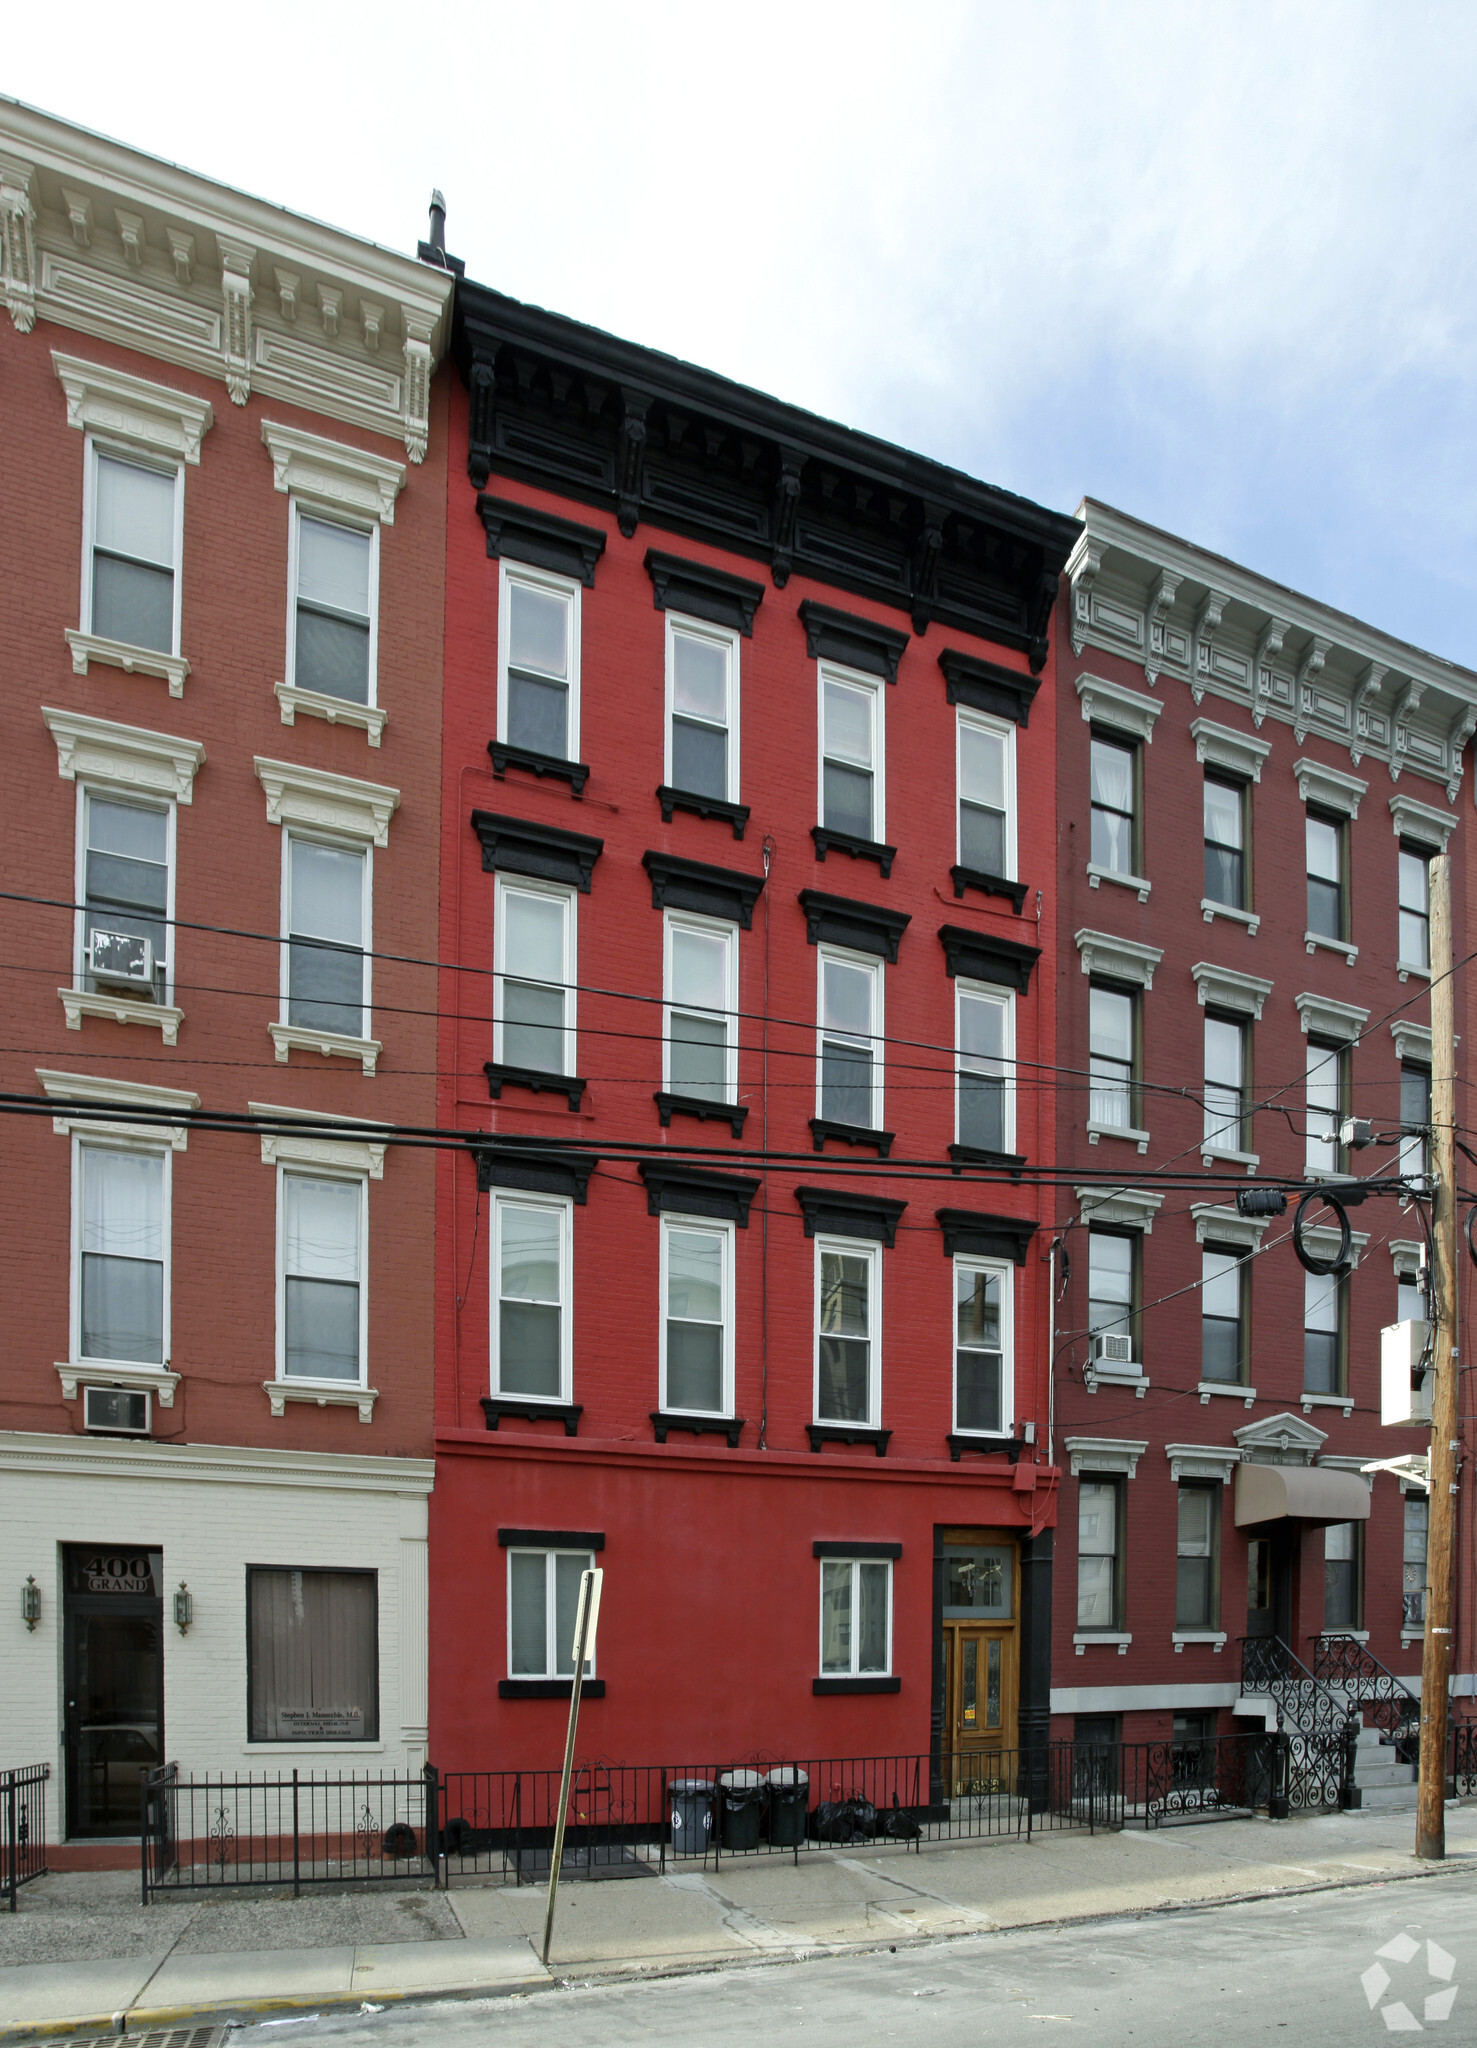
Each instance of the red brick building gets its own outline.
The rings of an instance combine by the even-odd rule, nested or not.
[[[12,606],[5,688],[6,1092],[41,1112],[5,1119],[5,1337],[0,1384],[0,1501],[10,1562],[30,1601],[7,1604],[4,1701],[12,1757],[53,1759],[69,1838],[138,1834],[139,1764],[267,1771],[421,1762],[425,1751],[426,1499],[430,1486],[434,1170],[429,1155],[385,1147],[375,1125],[435,1121],[434,946],[436,928],[446,393],[436,368],[449,325],[451,277],[7,102],[0,106],[6,449]],[[361,1120],[363,1134],[316,1132],[322,1118]]]
[[[1449,849],[1463,873],[1462,751],[1477,721],[1477,677],[1089,499],[1059,616],[1058,875],[1062,984],[1057,1158],[1083,1183],[1058,1213],[1068,1278],[1056,1311],[1055,1404],[1063,1483],[1052,1685],[1055,1733],[1131,1740],[1261,1725],[1242,1685],[1240,1638],[1272,1635],[1314,1666],[1322,1639],[1349,1635],[1418,1691],[1423,1623],[1426,1497],[1413,1482],[1361,1467],[1427,1449],[1422,1432],[1381,1427],[1380,1327],[1422,1314],[1418,1212],[1388,1196],[1350,1210],[1356,1266],[1341,1279],[1306,1273],[1289,1242],[1291,1220],[1241,1217],[1234,1198],[1249,1176],[1298,1183],[1424,1168],[1421,1138],[1354,1152],[1339,1142],[1343,1116],[1369,1118],[1380,1133],[1429,1119],[1428,857]],[[1470,1505],[1463,1505],[1460,1690],[1472,1690]],[[1455,956],[1467,952],[1465,903],[1457,886]]]
[[[1000,491],[652,352],[463,284],[448,496],[440,1120],[487,1142],[440,1165],[431,1741],[445,1767],[542,1765],[558,1754],[569,1691],[571,1591],[591,1557],[606,1569],[598,1662],[586,1687],[581,1745],[628,1762],[1000,1747],[1045,1721],[1054,1481],[1045,1445],[1045,1282],[1036,1187],[1011,1175],[1050,1154],[1050,1101],[1032,1084],[1054,1038],[1052,597],[1075,525]]]

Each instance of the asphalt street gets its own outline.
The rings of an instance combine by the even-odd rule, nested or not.
[[[483,2048],[487,2041],[607,2048],[614,2043],[749,2044],[762,2033],[770,2047],[889,2043],[945,2048],[984,2042],[1052,2048],[1091,2039],[1095,2048],[1153,2048],[1213,2037],[1242,2045],[1276,2039],[1353,2048],[1416,2030],[1451,2044],[1477,2037],[1477,1870],[1315,1895],[959,1939],[878,1952],[618,1984],[568,1984],[524,1996],[246,2028],[232,2036],[232,2048],[282,2048],[308,2041],[335,2048]]]

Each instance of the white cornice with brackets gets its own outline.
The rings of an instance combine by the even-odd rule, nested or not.
[[[1126,1187],[1109,1184],[1101,1187],[1081,1186],[1074,1189],[1083,1225],[1099,1224],[1133,1228],[1151,1234],[1155,1217],[1165,1199],[1163,1195],[1135,1187]]]
[[[1260,781],[1262,764],[1271,751],[1271,742],[1236,731],[1205,718],[1198,718],[1190,722],[1189,730],[1195,741],[1197,762],[1221,768],[1252,781]]]
[[[1171,1443],[1165,1445],[1165,1453],[1170,1462],[1172,1483],[1178,1484],[1182,1479],[1210,1480],[1228,1484],[1236,1467],[1244,1460],[1240,1447],[1209,1446]]]
[[[209,401],[53,350],[52,361],[66,397],[68,425],[198,466],[203,435],[214,425],[214,411]]]
[[[1398,1058],[1403,1062],[1407,1061],[1429,1067],[1432,1061],[1432,1032],[1430,1027],[1420,1025],[1403,1018],[1398,1018],[1389,1025]]]
[[[1089,975],[1102,975],[1152,989],[1154,972],[1163,957],[1163,950],[1101,932],[1083,928],[1073,935],[1081,957],[1082,972]]]
[[[276,490],[393,525],[395,502],[407,475],[403,464],[272,421],[262,421],[262,437],[272,459]]]
[[[1369,789],[1367,781],[1331,768],[1309,757],[1302,757],[1292,764],[1303,803],[1310,803],[1351,819],[1357,819],[1360,802]]]
[[[1105,724],[1124,730],[1147,743],[1152,743],[1154,723],[1162,714],[1165,706],[1156,699],[1090,674],[1082,674],[1075,685],[1081,702],[1082,718],[1090,723]]]
[[[1444,853],[1458,821],[1457,814],[1420,803],[1405,793],[1398,793],[1389,799],[1393,830],[1397,837],[1407,837],[1421,844],[1434,845],[1437,853]]]
[[[1191,1206],[1197,1241],[1202,1244],[1221,1244],[1231,1246],[1246,1254],[1257,1251],[1267,1226],[1266,1217],[1246,1217],[1234,1208],[1208,1203],[1198,1203]]]
[[[185,806],[192,803],[193,779],[205,760],[204,744],[51,707],[42,707],[42,717],[58,748],[58,772],[62,779],[104,782],[116,787],[170,798]]]
[[[262,1162],[269,1165],[286,1164],[335,1168],[362,1173],[375,1180],[383,1179],[386,1148],[385,1127],[363,1119],[339,1117],[300,1108],[248,1102],[248,1110],[255,1119],[276,1124],[291,1122],[302,1124],[301,1132],[262,1131]],[[315,1123],[331,1124],[332,1130],[314,1130]],[[353,1135],[355,1126],[363,1127],[364,1137]]]
[[[1192,966],[1190,972],[1197,987],[1199,1005],[1227,1009],[1260,1020],[1265,1000],[1275,984],[1271,981],[1202,961]]]
[[[1293,998],[1301,1020],[1301,1029],[1304,1034],[1348,1044],[1358,1040],[1368,1022],[1369,1010],[1310,992],[1303,992]]]
[[[37,1068],[36,1074],[46,1095],[54,1100],[81,1105],[119,1106],[125,1113],[116,1121],[93,1117],[69,1117],[63,1110],[52,1122],[57,1135],[100,1133],[131,1138],[150,1138],[181,1152],[188,1148],[188,1124],[129,1122],[125,1115],[128,1108],[166,1115],[198,1110],[201,1097],[192,1091]]]
[[[382,848],[387,845],[390,819],[400,802],[399,790],[323,771],[256,757],[253,766],[266,794],[268,822],[278,825],[297,825],[343,833]]]
[[[1304,1223],[1301,1234],[1304,1247],[1317,1258],[1327,1260],[1336,1256],[1341,1248],[1342,1234],[1338,1226]],[[1370,1241],[1369,1233],[1350,1230],[1350,1269],[1357,1268],[1361,1254]],[[1326,1184],[1328,1194],[1337,1201],[1341,1182],[1331,1177]]]
[[[1063,1439],[1070,1465],[1070,1475],[1075,1478],[1084,1470],[1090,1473],[1123,1474],[1130,1478],[1135,1477],[1138,1460],[1148,1451],[1148,1441],[1105,1438],[1070,1436]]]

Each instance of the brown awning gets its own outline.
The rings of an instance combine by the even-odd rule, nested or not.
[[[1239,1464],[1235,1476],[1235,1524],[1239,1527],[1288,1518],[1318,1526],[1369,1519],[1371,1490],[1361,1473],[1344,1469],[1249,1463]]]

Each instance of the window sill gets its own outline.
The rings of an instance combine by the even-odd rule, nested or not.
[[[564,1075],[496,1062],[485,1062],[484,1069],[491,1099],[500,1101],[504,1085],[512,1085],[525,1088],[536,1094],[546,1092],[565,1095],[571,1112],[578,1112],[587,1083],[584,1078]]]
[[[493,1396],[480,1399],[486,1428],[495,1433],[504,1417],[529,1421],[553,1420],[562,1423],[566,1437],[576,1437],[582,1405],[530,1398]]]
[[[1203,1647],[1209,1646],[1216,1655],[1222,1651],[1227,1640],[1227,1635],[1225,1631],[1176,1630],[1171,1634],[1175,1653],[1180,1655],[1186,1645]]]
[[[133,1023],[160,1028],[165,1046],[176,1046],[183,1013],[179,1008],[128,997],[70,989],[58,989],[68,1029],[80,1031],[83,1017],[90,1017],[126,1024]]]
[[[883,1160],[889,1156],[895,1134],[887,1131],[870,1129],[816,1116],[809,1121],[814,1152],[821,1153],[828,1139],[854,1146],[859,1145],[874,1148]]]
[[[1094,1632],[1074,1632],[1073,1639],[1075,1654],[1082,1656],[1088,1646],[1115,1647],[1120,1656],[1125,1655],[1133,1639],[1130,1633]]]
[[[1217,1162],[1243,1166],[1248,1176],[1255,1174],[1259,1165],[1259,1154],[1232,1148],[1204,1146],[1201,1153],[1203,1166],[1208,1167]]]
[[[281,708],[281,724],[292,727],[298,714],[320,718],[329,723],[363,729],[372,748],[379,748],[388,713],[379,707],[359,704],[327,693],[302,689],[279,682],[273,686]]]
[[[169,696],[182,698],[185,678],[192,672],[188,659],[134,646],[65,628],[64,636],[70,649],[74,674],[87,675],[90,661],[120,668],[126,672],[154,676],[167,680]]]
[[[749,1111],[747,1105],[721,1103],[702,1098],[694,1098],[667,1091],[657,1091],[653,1098],[658,1108],[661,1126],[668,1129],[673,1114],[691,1117],[703,1122],[727,1122],[735,1140],[741,1137]]]
[[[954,1171],[970,1166],[1005,1168],[1014,1180],[1019,1180],[1026,1161],[1026,1156],[992,1150],[960,1143],[951,1143],[948,1148]]]
[[[959,1462],[965,1451],[989,1455],[1008,1454],[1013,1465],[1017,1462],[1022,1445],[1009,1429],[996,1432],[952,1432],[946,1436],[951,1462]]]
[[[572,1696],[573,1682],[571,1678],[547,1680],[535,1679],[505,1679],[498,1681],[498,1698],[505,1699],[569,1700]],[[606,1697],[606,1682],[596,1677],[582,1681],[581,1692],[582,1699]]]
[[[552,756],[499,741],[491,741],[488,747],[495,778],[504,779],[508,768],[515,767],[530,772],[541,780],[547,776],[569,782],[573,796],[581,798],[590,772],[587,764]]]
[[[288,1063],[290,1050],[317,1051],[322,1057],[339,1057],[359,1060],[366,1077],[375,1075],[382,1042],[356,1036],[273,1022],[268,1028],[274,1044],[278,1063]]]
[[[1153,884],[1147,879],[1112,870],[1089,861],[1086,867],[1090,887],[1096,889],[1103,880],[1136,892],[1141,903],[1147,901]]]
[[[848,1694],[895,1694],[900,1692],[901,1686],[900,1676],[872,1676],[868,1677],[815,1677],[812,1683],[813,1694],[817,1696]]]
[[[1327,1643],[1342,1640],[1353,1640],[1367,1645],[1371,1633],[1369,1629],[1336,1628],[1322,1630],[1313,1640],[1319,1643]]]
[[[1359,950],[1357,946],[1305,930],[1304,937],[1306,952],[1310,955],[1319,950],[1326,950],[1342,954],[1345,958],[1348,965],[1352,966],[1357,958]]]
[[[1405,962],[1397,962],[1397,978],[1402,983],[1406,983],[1412,975],[1420,980],[1427,981],[1431,979],[1431,968]]]
[[[670,825],[675,811],[679,810],[705,819],[714,818],[730,823],[735,840],[743,840],[750,813],[749,806],[687,792],[662,784],[655,793],[661,808],[663,822]]]
[[[269,1399],[271,1416],[284,1417],[288,1401],[319,1406],[357,1406],[360,1422],[367,1425],[372,1422],[374,1406],[379,1397],[377,1389],[356,1387],[343,1383],[280,1379],[263,1383],[263,1389]]]
[[[1242,909],[1202,898],[1200,906],[1204,922],[1210,924],[1217,916],[1246,926],[1248,936],[1255,936],[1259,930],[1260,914],[1251,913]]]
[[[884,879],[889,878],[896,851],[895,847],[817,825],[811,828],[811,835],[815,845],[817,858],[824,863],[829,851],[843,852],[855,859],[868,859],[876,862]]]
[[[951,867],[950,872],[955,898],[962,898],[966,890],[970,888],[986,895],[1010,900],[1015,914],[1021,913],[1029,885],[987,872],[958,865]]]
[[[1414,1644],[1423,1643],[1425,1634],[1424,1628],[1409,1630],[1402,1628],[1401,1635],[1401,1648],[1406,1648]]]
[[[1202,1379],[1198,1382],[1197,1389],[1201,1406],[1207,1406],[1213,1396],[1224,1397],[1241,1400],[1246,1409],[1250,1410],[1257,1398],[1257,1389],[1237,1382],[1210,1381]]]
[[[851,1446],[872,1447],[878,1459],[885,1456],[892,1431],[848,1424],[818,1422],[806,1426],[811,1451],[818,1454],[823,1444],[830,1442]]]
[[[725,1437],[730,1448],[738,1448],[746,1418],[693,1414],[669,1411],[650,1411],[656,1443],[665,1443],[670,1430],[697,1436],[720,1435]]]
[[[1133,1389],[1137,1398],[1142,1399],[1151,1382],[1139,1366],[1123,1367],[1093,1362],[1084,1366],[1084,1383],[1088,1392],[1095,1393],[1100,1383],[1116,1388]]]
[[[1310,1415],[1314,1407],[1340,1408],[1345,1420],[1352,1415],[1355,1403],[1352,1396],[1303,1392],[1299,1397],[1303,1415]]]
[[[154,1393],[161,1408],[173,1408],[175,1390],[183,1375],[166,1367],[153,1367],[88,1360],[56,1363],[63,1400],[77,1400],[81,1386],[113,1386]]]
[[[1096,1144],[1103,1136],[1135,1143],[1140,1154],[1146,1154],[1150,1140],[1150,1133],[1135,1127],[1101,1123],[1088,1120],[1085,1127],[1090,1144]]]

